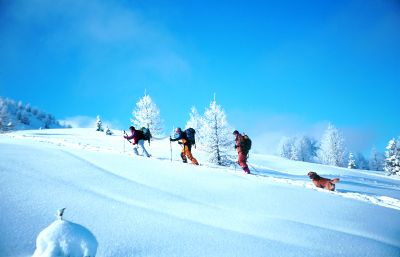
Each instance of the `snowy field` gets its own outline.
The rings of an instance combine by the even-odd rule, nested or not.
[[[33,256],[37,234],[54,221],[57,209],[66,207],[65,219],[84,226],[95,235],[99,245],[96,255],[102,257],[156,256],[343,256],[400,256],[400,180],[376,172],[352,170],[286,160],[278,157],[256,154],[250,156],[251,171],[255,175],[244,175],[241,169],[216,167],[205,163],[205,154],[194,148],[193,154],[203,166],[180,163],[178,143],[173,144],[173,162],[170,161],[170,145],[168,139],[153,141],[148,148],[152,158],[133,156],[131,147],[121,139],[122,133],[117,131],[114,137],[88,129],[55,129],[23,131],[0,135],[0,257],[18,257]],[[336,192],[330,192],[315,188],[306,175],[311,170],[328,178],[340,177]]]

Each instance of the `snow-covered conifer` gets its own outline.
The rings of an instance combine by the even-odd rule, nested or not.
[[[293,143],[293,139],[292,139],[288,137],[283,137],[280,141],[278,145],[278,152],[279,156],[289,159],[291,159],[292,155],[292,148],[294,147]]]
[[[229,126],[226,115],[224,111],[220,105],[218,105],[214,96],[214,100],[210,104],[209,108],[206,110],[203,118],[204,120],[203,126],[201,127],[200,132],[204,136],[203,141],[204,150],[209,153],[209,161],[216,164],[221,165],[227,165],[231,163],[230,158],[229,152],[233,146],[232,128]]]
[[[28,125],[30,124],[30,120],[29,115],[27,112],[28,111],[22,111],[21,116],[21,120],[20,118],[21,123],[26,124],[24,125]]]
[[[389,175],[400,175],[400,138],[396,141],[394,138],[389,141],[387,148],[386,146],[386,150],[387,149],[385,153],[385,165],[384,169],[388,174]]]
[[[6,103],[4,102],[0,109],[0,120],[2,124],[2,130],[6,131],[8,128],[8,124],[10,121],[8,110],[8,107]]]
[[[357,168],[355,159],[354,158],[354,157],[352,152],[349,153],[348,162],[348,168],[351,169],[355,169]]]
[[[290,159],[295,161],[299,161],[301,158],[302,153],[301,152],[301,148],[302,148],[300,144],[301,142],[297,139],[299,138],[294,138],[290,154]]]
[[[135,127],[139,128],[144,127],[149,128],[152,134],[152,135],[159,136],[163,134],[163,123],[160,117],[160,111],[156,104],[153,101],[149,95],[145,94],[136,104],[136,106],[132,113],[133,117],[131,120]]]
[[[344,139],[342,135],[337,128],[336,128],[331,124],[329,124],[322,138],[320,147],[319,154],[320,161],[324,164],[343,167],[345,164],[345,160],[346,148]]]
[[[294,147],[293,151],[297,154],[296,159],[292,160],[296,160],[308,162],[312,162],[314,158],[316,155],[317,148],[316,146],[317,142],[313,139],[307,136],[303,136],[299,137],[294,138]]]
[[[35,117],[36,116],[38,115],[38,111],[39,111],[37,108],[33,107],[32,109],[32,113]]]
[[[368,170],[369,170],[369,164],[367,160],[362,153],[358,153],[355,158],[357,166],[357,169]]]
[[[317,146],[317,141],[307,136],[299,136],[301,137],[286,138],[288,137],[283,137],[278,147],[278,152],[280,156],[288,159],[301,161],[310,162],[314,161],[314,157],[316,156]]]
[[[45,117],[43,121],[44,127],[45,129],[49,129],[53,123],[54,121],[54,120],[53,116],[49,114],[45,114]]]
[[[32,108],[30,104],[28,104],[30,103],[26,104],[25,109],[26,112],[31,112],[32,110]]]
[[[374,146],[371,150],[371,152],[369,162],[369,169],[375,171],[383,171],[384,161],[384,157],[382,153],[379,153],[375,147]]]
[[[23,105],[22,101],[18,101],[17,108],[18,110],[22,111],[24,109],[24,105]]]
[[[103,132],[104,130],[102,126],[102,122],[100,117],[101,116],[97,115],[96,122],[96,131],[100,131]]]

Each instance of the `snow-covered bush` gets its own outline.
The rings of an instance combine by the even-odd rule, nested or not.
[[[387,151],[385,153],[385,165],[384,169],[388,174],[389,175],[400,175],[400,137],[397,141],[394,138],[389,141],[387,148],[386,146]]]
[[[105,134],[108,135],[112,135],[113,133],[107,125],[106,128]]]
[[[200,134],[204,135],[203,142],[204,150],[209,153],[209,161],[216,164],[221,165],[227,165],[231,164],[231,156],[228,154],[233,146],[233,139],[232,132],[233,130],[228,123],[225,113],[221,106],[217,104],[215,98],[214,98],[209,107],[205,112],[203,119],[204,121],[203,125],[200,130]]]
[[[318,154],[320,161],[324,164],[342,167],[345,165],[346,149],[344,138],[339,130],[331,124],[329,124],[322,138],[320,148]]]
[[[144,127],[149,128],[152,134],[160,137],[163,133],[163,123],[160,117],[160,111],[156,104],[153,101],[149,95],[145,94],[136,104],[136,106],[132,113],[133,117],[131,120],[135,127],[140,128]]]

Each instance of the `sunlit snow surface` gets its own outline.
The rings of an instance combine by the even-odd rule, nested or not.
[[[0,256],[31,256],[35,250],[35,240],[39,233],[55,220],[55,210],[67,206],[66,219],[84,226],[96,235],[98,244],[97,256],[105,257],[118,256],[400,256],[400,180],[377,172],[359,171],[300,162],[290,161],[274,156],[251,154],[249,161],[254,175],[246,175],[237,167],[224,168],[206,164],[207,156],[196,148],[193,153],[202,166],[181,163],[179,155],[180,149],[177,143],[172,144],[173,161],[170,160],[170,144],[168,139],[152,141],[150,147],[145,143],[153,158],[133,156],[131,146],[121,138],[122,132],[117,131],[113,137],[88,129],[55,129],[51,130],[23,131],[0,135],[0,195],[1,199],[0,224]],[[310,169],[327,178],[340,177],[336,193],[315,188],[306,175]]]

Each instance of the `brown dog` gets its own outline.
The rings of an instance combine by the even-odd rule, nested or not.
[[[321,177],[315,172],[310,171],[308,174],[309,178],[312,179],[313,182],[315,186],[321,188],[333,191],[335,190],[335,184],[341,179],[337,178],[333,179],[329,179]]]

